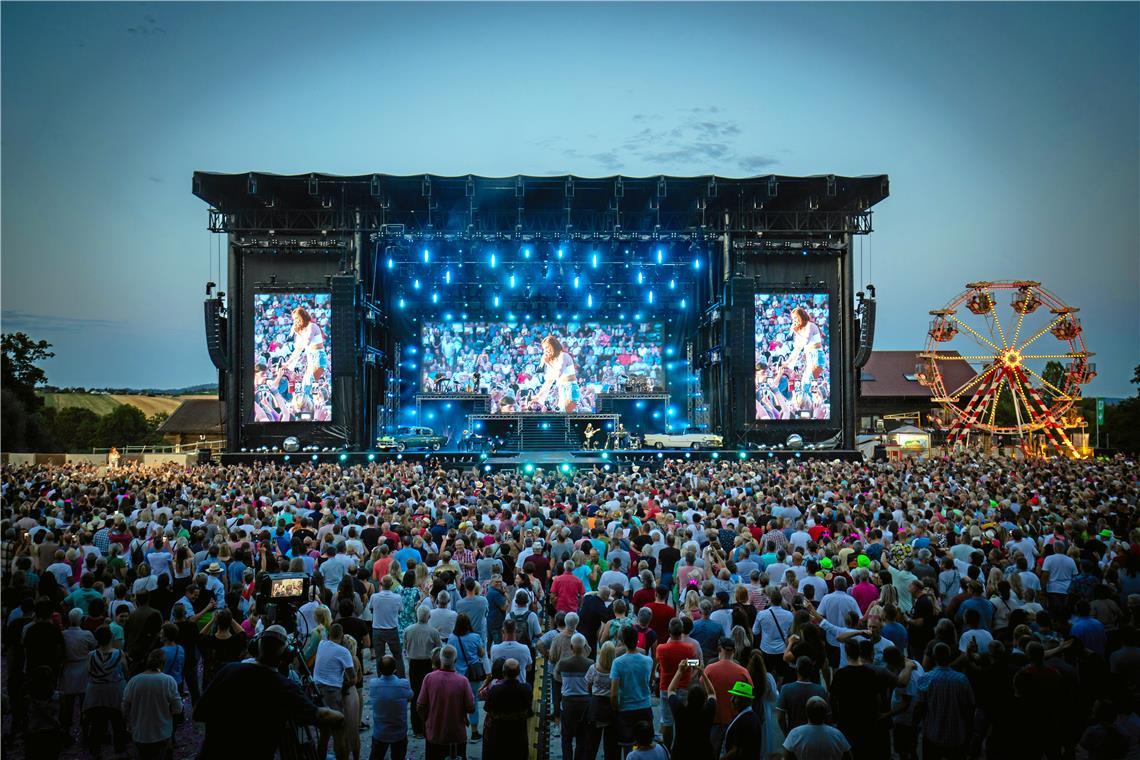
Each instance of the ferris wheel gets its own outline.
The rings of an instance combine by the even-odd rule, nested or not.
[[[918,381],[931,390],[932,400],[943,406],[949,419],[948,444],[964,444],[972,433],[1014,436],[1027,448],[1035,435],[1040,438],[1040,451],[1051,445],[1067,457],[1081,457],[1065,429],[1084,423],[1075,409],[1083,386],[1095,377],[1095,366],[1087,360],[1094,355],[1087,350],[1076,310],[1034,281],[972,282],[942,309],[932,310],[925,348],[916,371]],[[972,375],[950,365],[962,361],[978,371]],[[1060,364],[1060,372],[1047,366],[1052,362]]]

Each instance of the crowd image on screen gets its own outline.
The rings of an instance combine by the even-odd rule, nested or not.
[[[253,420],[259,422],[313,421],[324,422],[331,420],[331,399],[330,350],[327,342],[331,316],[331,296],[326,293],[261,293],[254,296],[254,365]]]
[[[756,418],[763,420],[827,420],[831,418],[830,390],[831,386],[829,301],[827,294],[795,293],[762,293],[755,296],[756,386]]]
[[[979,451],[956,451],[903,462],[769,457],[727,461],[668,458],[653,467],[485,470],[432,458],[351,463],[296,461],[150,465],[124,457],[111,465],[82,462],[2,465],[0,484],[5,759],[304,757],[529,760],[535,751],[556,760],[870,760],[1132,758],[1140,755],[1140,467],[1126,455],[1086,460],[1006,458]],[[301,579],[291,603],[258,591],[263,572]]]
[[[664,387],[660,325],[647,323],[510,323],[444,322],[426,324],[422,331],[422,382],[424,391],[476,392],[489,394],[493,412],[540,411],[557,411],[558,394],[550,393],[542,404],[539,400],[545,377],[542,361],[544,337],[554,336],[573,362],[580,396],[575,411],[587,412],[596,411],[598,394],[622,391],[634,384],[647,389]]]

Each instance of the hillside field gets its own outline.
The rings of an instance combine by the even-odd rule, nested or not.
[[[108,414],[119,405],[129,404],[138,408],[147,416],[159,413],[171,414],[184,399],[199,398],[211,398],[215,396],[175,396],[115,395],[69,393],[49,393],[42,393],[46,407],[61,409],[78,407],[88,409],[98,415]]]

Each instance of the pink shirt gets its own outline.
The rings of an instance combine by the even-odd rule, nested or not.
[[[879,589],[873,584],[869,582],[861,582],[853,587],[850,592],[851,596],[855,599],[858,604],[861,613],[865,614],[869,608],[879,597]]]
[[[436,744],[467,743],[467,716],[475,707],[470,685],[467,678],[453,671],[438,670],[430,673],[424,678],[417,704],[427,706],[427,717],[425,723],[425,735],[428,741]]]

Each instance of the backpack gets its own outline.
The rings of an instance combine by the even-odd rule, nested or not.
[[[143,550],[145,543],[146,542],[142,539],[135,538],[132,542],[130,555],[132,567],[137,567],[145,561],[145,556]]]
[[[520,643],[526,645],[529,650],[533,648],[529,623],[529,618],[531,614],[529,609],[520,614],[511,612],[511,615],[515,623],[516,633],[516,640]]]
[[[648,654],[648,636],[647,634],[650,629],[646,628],[644,629],[636,625],[634,627],[637,632],[637,641],[636,645],[638,649],[640,649]]]

